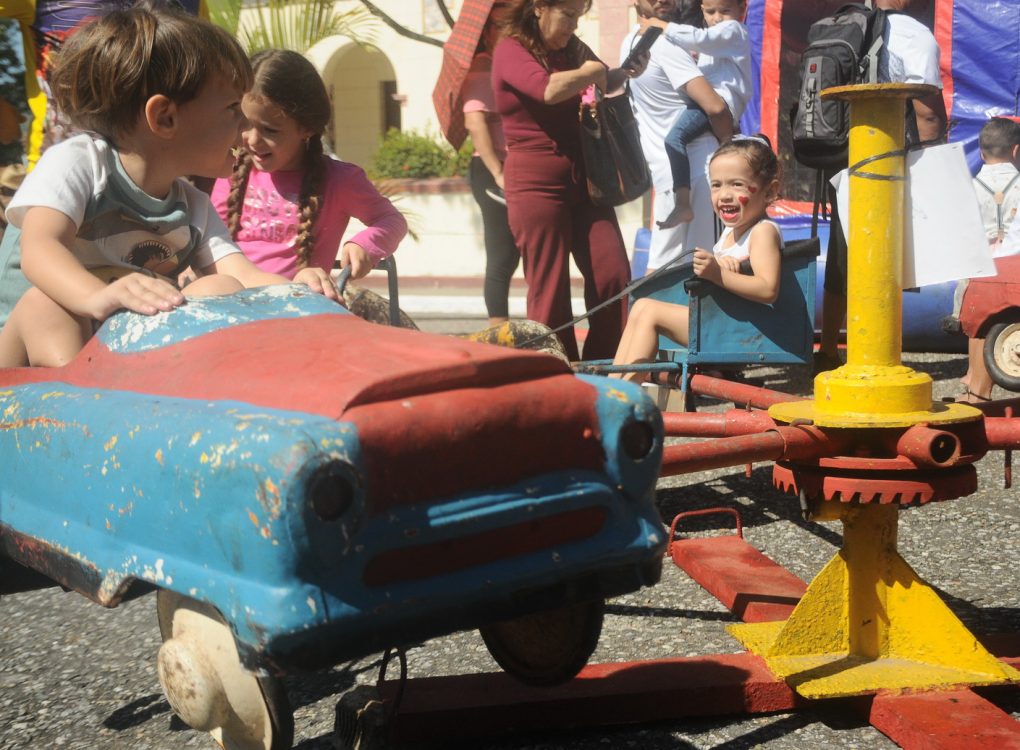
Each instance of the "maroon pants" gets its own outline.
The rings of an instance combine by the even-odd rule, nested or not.
[[[569,259],[572,255],[584,279],[585,305],[589,309],[620,292],[630,280],[630,268],[614,208],[594,206],[588,195],[582,166],[561,153],[551,144],[530,145],[510,148],[504,170],[509,225],[524,262],[524,271],[528,286],[527,313],[529,318],[554,328],[572,320],[569,278]],[[588,318],[589,331],[584,348],[585,359],[605,359],[614,357],[626,320],[626,299],[622,299]],[[571,360],[580,359],[573,326],[558,334]]]

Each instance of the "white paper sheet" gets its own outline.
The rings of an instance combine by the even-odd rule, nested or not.
[[[907,154],[907,178],[906,215],[912,219],[904,225],[903,284],[904,289],[955,280],[995,275],[996,270],[984,231],[976,196],[961,144],[951,143],[912,151]],[[848,182],[845,169],[831,180],[836,188],[839,214],[843,222],[843,232],[848,237],[849,211]]]

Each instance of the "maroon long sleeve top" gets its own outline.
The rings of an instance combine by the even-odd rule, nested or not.
[[[598,59],[590,49],[579,40],[575,40],[576,47],[552,52],[548,55],[546,67],[516,39],[504,38],[496,47],[493,55],[492,80],[496,107],[502,118],[503,127],[509,148],[554,145],[559,151],[572,158],[579,156],[580,149],[578,115],[581,95],[576,95],[556,104],[548,104],[543,100],[552,73],[575,70],[583,60]]]

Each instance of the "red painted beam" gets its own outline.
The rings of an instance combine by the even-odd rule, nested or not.
[[[749,406],[759,409],[767,409],[774,404],[805,400],[805,397],[700,374],[691,376],[689,390],[694,393],[732,402],[738,406]]]
[[[550,689],[523,686],[504,673],[493,673],[408,679],[403,698],[392,724],[392,737],[398,742],[493,736],[512,731],[527,731],[615,725],[668,720],[682,717],[778,712],[806,705],[784,682],[776,680],[758,657],[745,653],[704,657],[665,659],[654,661],[589,665],[572,681]],[[381,684],[382,698],[393,700],[398,681],[387,680]]]
[[[777,427],[776,422],[770,418],[767,412],[757,410],[731,409],[724,413],[698,412],[663,412],[664,431],[667,436],[682,437],[724,437],[760,433]]]
[[[660,476],[664,477],[764,461],[774,461],[782,458],[795,460],[837,455],[840,446],[833,437],[819,429],[808,425],[780,426],[763,433],[742,435],[668,446],[664,448]]]
[[[1020,722],[971,690],[963,689],[955,691],[902,694],[877,694],[873,700],[869,719],[871,724],[905,750],[973,750],[977,748],[993,748],[997,750],[1020,750]]]
[[[737,536],[673,540],[669,546],[669,552],[675,564],[737,616],[747,623],[786,620],[807,588],[803,581]]]

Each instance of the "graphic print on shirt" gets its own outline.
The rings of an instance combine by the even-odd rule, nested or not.
[[[300,215],[298,203],[299,197],[297,193],[282,194],[277,191],[249,185],[245,197],[238,237],[238,241],[261,241],[285,244],[292,243],[297,234],[300,221]]]

